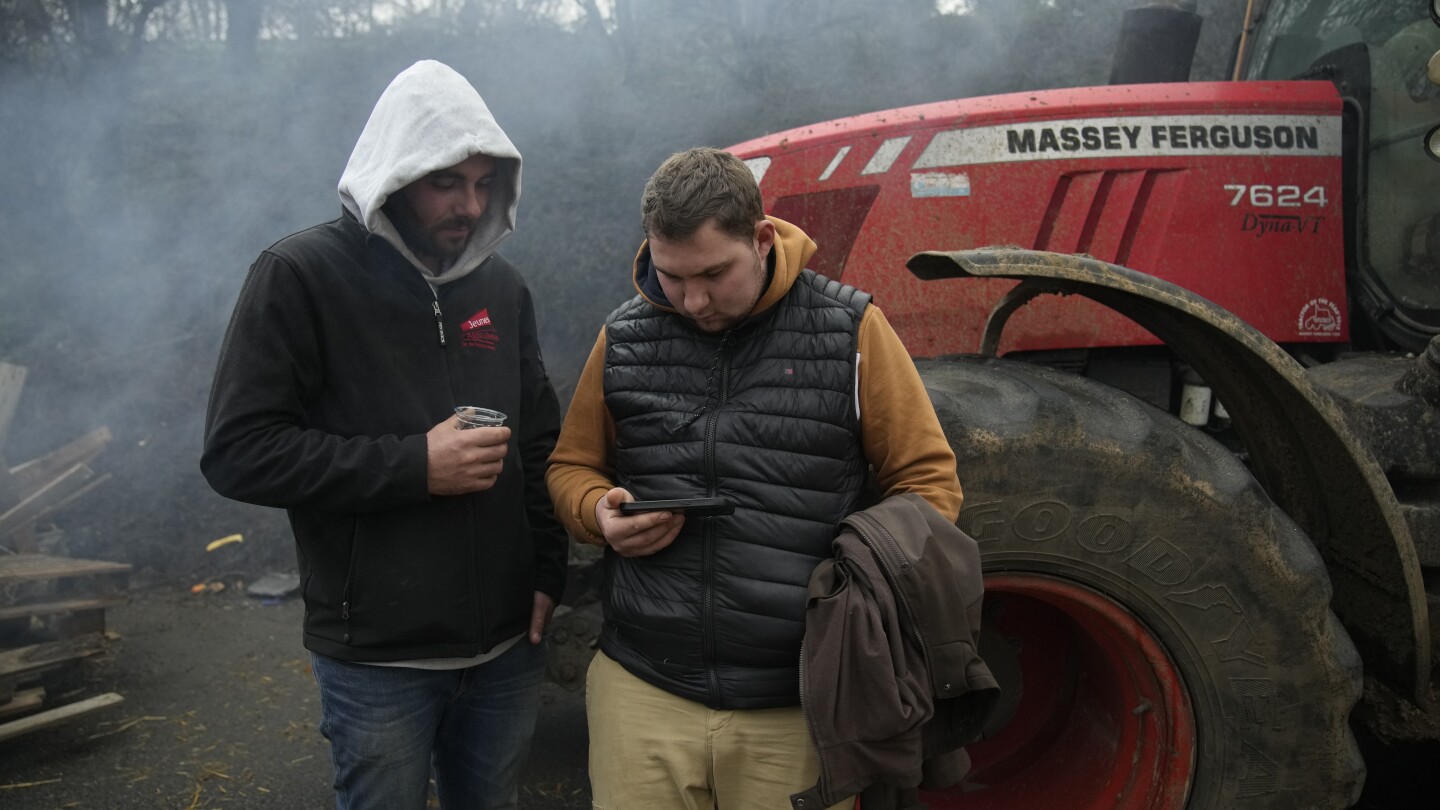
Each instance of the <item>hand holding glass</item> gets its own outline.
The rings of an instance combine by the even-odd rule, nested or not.
[[[473,406],[461,406],[454,409],[458,419],[456,429],[471,429],[481,427],[493,427],[503,425],[507,417],[504,413],[495,410]]]

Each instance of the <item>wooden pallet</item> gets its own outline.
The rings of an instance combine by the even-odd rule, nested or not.
[[[13,466],[0,454],[0,741],[70,720],[117,703],[124,698],[111,693],[48,709],[42,676],[105,651],[105,610],[124,603],[131,566],[120,563],[78,559],[40,552],[58,530],[46,534],[36,524],[101,484],[109,477],[95,474],[88,465],[112,439],[108,429],[100,427],[47,454]],[[4,447],[26,375],[25,368],[0,362],[0,448]]]
[[[53,640],[0,649],[0,740],[57,725],[118,703],[122,696],[111,694],[46,709],[42,676],[104,652],[107,646],[105,635],[105,610],[125,603],[130,565],[37,554],[22,554],[0,557],[0,595],[6,598],[0,606],[0,625],[15,629],[14,638],[26,638],[29,630],[39,630]]]
[[[36,554],[0,555],[0,626],[42,619],[49,627],[49,631],[61,638],[104,630],[104,610],[124,602],[131,566],[127,564]]]

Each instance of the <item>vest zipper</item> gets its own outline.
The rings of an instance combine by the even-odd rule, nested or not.
[[[704,664],[713,705],[721,706],[719,678],[715,668],[714,609],[714,545],[714,521],[705,520],[703,531],[702,626]],[[708,496],[718,495],[718,477],[715,461],[715,450],[718,415],[728,396],[729,356],[722,344],[720,362],[720,390],[716,407],[707,415],[704,446],[704,457]]]

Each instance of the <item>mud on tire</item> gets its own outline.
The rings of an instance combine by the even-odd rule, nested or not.
[[[1322,561],[1303,532],[1275,506],[1240,462],[1209,436],[1115,389],[1045,367],[989,358],[965,357],[918,364],[955,454],[966,500],[958,524],[980,542],[987,576],[1023,574],[1066,581],[1100,593],[1134,615],[1160,643],[1181,678],[1193,713],[1194,735],[1188,808],[1340,808],[1356,802],[1365,772],[1347,718],[1361,691],[1360,660],[1345,632],[1328,607],[1331,590]],[[1103,801],[1077,798],[1074,807],[1105,806]]]

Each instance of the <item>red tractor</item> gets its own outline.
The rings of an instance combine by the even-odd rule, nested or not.
[[[958,458],[967,501],[958,523],[981,543],[988,585],[983,655],[1006,689],[1000,709],[972,753],[975,771],[960,791],[927,798],[933,808],[1341,808],[1357,801],[1366,772],[1350,722],[1388,741],[1440,740],[1435,663],[1440,607],[1440,221],[1440,28],[1423,0],[1251,0],[1231,82],[1185,83],[1200,20],[1184,7],[1147,6],[1127,14],[1112,86],[1030,92],[921,105],[808,126],[733,146],[757,174],[770,211],[805,228],[821,245],[813,269],[872,292],[916,357]]]

